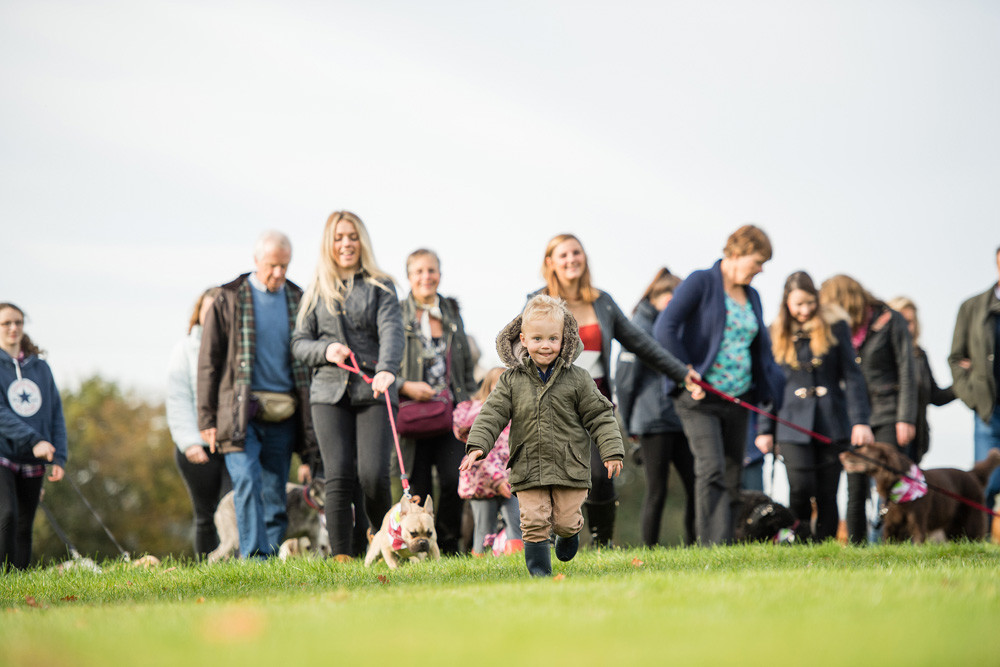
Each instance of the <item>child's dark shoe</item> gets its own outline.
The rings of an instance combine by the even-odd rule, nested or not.
[[[555,551],[557,558],[561,561],[566,562],[572,560],[578,551],[579,545],[579,532],[570,537],[566,538],[556,536],[555,544]]]
[[[548,540],[541,542],[524,542],[524,550],[526,566],[531,575],[536,577],[551,576],[551,567],[550,546]]]

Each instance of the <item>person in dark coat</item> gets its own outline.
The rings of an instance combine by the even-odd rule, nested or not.
[[[912,342],[905,319],[871,294],[853,278],[840,274],[825,280],[820,289],[820,301],[823,306],[836,305],[846,311],[851,328],[851,341],[866,384],[871,411],[870,422],[876,441],[894,444],[903,449],[914,440],[916,430],[917,406],[917,386]],[[863,473],[849,473],[847,477],[848,487],[847,525],[849,538],[853,544],[861,544],[867,541],[868,527],[866,515],[866,503],[870,495],[869,477]]]
[[[686,492],[683,541],[685,545],[693,544],[695,537],[694,514],[694,460],[672,401],[663,391],[663,376],[640,361],[633,352],[621,350],[616,367],[615,380],[620,412],[628,434],[632,439],[638,439],[646,484],[641,513],[641,539],[646,546],[654,546],[659,543],[661,521],[667,496],[670,465],[674,466]],[[662,267],[645,291],[633,313],[632,322],[637,328],[651,334],[655,318],[669,303],[677,286],[681,283],[681,279]]]
[[[810,276],[801,270],[790,275],[785,282],[782,305],[771,330],[773,352],[786,377],[783,405],[777,417],[832,440],[829,444],[766,417],[759,418],[756,445],[763,452],[770,452],[777,440],[777,453],[782,457],[788,477],[790,496],[789,508],[797,520],[808,524],[812,511],[812,498],[816,501],[817,515],[813,538],[822,541],[836,536],[839,520],[836,497],[842,468],[838,455],[850,444],[861,445],[874,443],[874,436],[868,422],[870,413],[865,382],[855,359],[845,313],[839,308],[830,306],[820,307],[818,293]]]
[[[916,431],[914,439],[906,448],[906,455],[918,464],[929,450],[930,442],[930,428],[927,416],[928,405],[943,406],[955,400],[956,396],[951,386],[944,388],[938,387],[932,372],[927,353],[919,344],[920,324],[915,303],[909,297],[901,296],[888,301],[888,305],[901,314],[907,322],[914,348],[917,397]]]
[[[785,375],[773,360],[769,335],[764,325],[759,295],[749,284],[772,256],[771,242],[762,229],[746,224],[730,236],[723,251],[724,256],[709,269],[695,271],[682,282],[670,303],[654,322],[654,335],[661,344],[684,364],[690,364],[715,390],[754,404],[771,401],[780,408]],[[695,459],[696,527],[698,541],[705,546],[732,543],[747,434],[747,410],[712,393],[700,400],[693,393],[675,398],[675,405]],[[665,390],[670,394],[678,388],[669,376],[665,381]]]

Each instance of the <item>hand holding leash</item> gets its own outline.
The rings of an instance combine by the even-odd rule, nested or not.
[[[351,351],[349,347],[339,342],[335,342],[328,345],[325,354],[326,360],[331,363],[339,365],[345,362],[351,354]]]
[[[35,444],[32,449],[33,455],[37,458],[52,462],[56,451],[55,447],[50,441],[42,440]]]
[[[376,373],[371,382],[373,390],[373,397],[377,398],[381,395],[389,390],[393,385],[395,381],[395,375],[387,371],[383,371]]]
[[[861,446],[874,443],[874,436],[870,426],[863,424],[856,424],[852,427],[851,440],[851,444],[854,446]]]
[[[608,478],[612,479],[618,476],[621,472],[623,468],[623,461],[607,461],[603,463],[608,472]]]

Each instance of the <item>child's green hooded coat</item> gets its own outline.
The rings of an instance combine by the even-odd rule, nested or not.
[[[507,368],[486,401],[469,434],[466,450],[480,449],[485,457],[506,425],[510,421],[510,483],[513,491],[551,485],[590,489],[590,437],[596,441],[603,461],[624,460],[624,450],[621,433],[610,402],[601,394],[588,372],[572,364],[582,351],[577,324],[572,315],[565,313],[562,347],[548,382],[542,383],[537,368],[520,342],[521,320],[520,315],[504,328],[497,337],[497,353]]]

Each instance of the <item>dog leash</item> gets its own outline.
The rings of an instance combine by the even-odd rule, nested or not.
[[[400,477],[404,496],[408,501],[411,497],[409,486],[408,475],[406,474],[397,430],[389,393],[387,390],[384,393],[390,425],[394,441],[401,474]],[[336,365],[343,369],[358,375],[368,384],[372,384],[373,379],[365,374],[360,368],[354,353],[352,351],[349,356],[352,366],[338,361]]]
[[[693,382],[707,391],[736,405],[743,407],[807,435],[826,444],[832,444],[832,439],[780,418],[740,399],[720,391],[703,380],[698,379]],[[928,488],[994,517],[1000,516],[997,512],[981,504],[924,480],[923,482]],[[853,445],[848,450],[851,455],[856,456],[898,475],[911,482],[918,482],[914,478],[907,474],[870,457],[864,455],[857,452],[857,447]]]
[[[100,525],[108,537],[119,551],[124,561],[129,562],[131,559],[129,552],[125,550],[115,538],[107,526],[103,521],[98,513],[84,495],[77,484],[73,479],[71,475],[68,474],[63,478],[69,481],[71,487],[73,488],[84,504]]]
[[[40,500],[39,505],[46,516],[55,534],[64,544],[67,548],[73,560],[80,560],[84,557],[77,549],[63,530],[52,512],[44,501]]]

